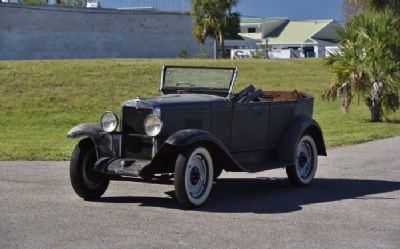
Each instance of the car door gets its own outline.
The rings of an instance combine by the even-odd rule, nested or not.
[[[211,130],[214,135],[228,148],[230,147],[232,117],[232,103],[230,102],[217,102],[212,104],[212,114]]]
[[[251,103],[234,103],[233,106],[232,123],[231,144],[230,148],[231,152],[236,153],[259,150],[266,147],[268,131],[269,108],[269,104],[266,102],[255,102]]]

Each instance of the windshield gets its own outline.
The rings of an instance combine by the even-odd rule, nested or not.
[[[228,95],[230,91],[233,84],[234,77],[236,70],[235,68],[216,68],[194,67],[183,67],[165,66],[163,70],[163,75],[162,84],[161,88],[162,92],[167,93],[183,91],[194,92],[212,92],[219,93],[224,95]]]

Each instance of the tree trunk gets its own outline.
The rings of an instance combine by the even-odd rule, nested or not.
[[[224,41],[224,37],[222,32],[220,32],[219,35],[220,51],[220,58],[222,58],[222,60],[225,56],[225,48]]]
[[[382,121],[381,113],[380,109],[380,104],[378,100],[372,99],[371,100],[371,104],[372,104],[370,109],[371,113],[371,121],[374,122],[378,122]]]
[[[337,90],[337,96],[342,96],[342,109],[344,113],[347,113],[349,111],[349,107],[351,103],[352,99],[351,86],[348,82],[344,82]]]
[[[382,121],[382,107],[381,98],[383,87],[383,83],[379,82],[375,82],[371,88],[370,93],[370,101],[368,106],[369,106],[371,113],[371,121],[374,122],[378,122]]]

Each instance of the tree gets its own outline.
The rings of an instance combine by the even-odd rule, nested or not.
[[[364,0],[344,0],[343,2],[342,9],[343,7],[344,17],[345,21],[347,21],[353,17],[353,16],[358,15],[366,11],[368,8],[367,2]]]
[[[194,17],[194,24],[192,33],[201,44],[204,44],[207,37],[212,37],[218,42],[220,49],[220,58],[224,57],[225,46],[224,45],[226,37],[235,37],[240,31],[240,14],[236,12],[232,12],[232,8],[238,4],[239,0],[192,0],[192,8],[191,13]]]
[[[351,18],[352,16],[360,14],[368,10],[382,11],[386,9],[388,9],[394,12],[395,14],[400,16],[400,1],[398,0],[344,0],[343,5],[343,7],[345,15],[345,19],[347,20]]]
[[[398,28],[400,21],[398,17],[392,12],[388,11],[380,12],[366,12],[360,15],[354,17],[347,23],[345,27],[338,30],[338,34],[342,41],[339,47],[339,51],[332,53],[326,60],[327,65],[329,65],[336,76],[336,82],[327,88],[323,97],[329,100],[331,98],[335,99],[340,96],[343,98],[342,106],[347,113],[348,109],[353,97],[357,95],[362,98],[370,109],[372,121],[380,121],[390,113],[400,109],[399,99],[400,75],[400,44],[398,41],[400,33]]]
[[[366,1],[368,6],[370,7],[370,9],[381,11],[387,9],[393,10],[395,14],[399,15],[400,13],[400,1],[396,0],[362,0],[364,1]],[[361,0],[351,0],[354,1],[361,1]]]

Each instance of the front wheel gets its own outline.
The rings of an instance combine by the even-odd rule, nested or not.
[[[96,152],[93,143],[90,139],[87,138],[80,141],[76,146],[72,155],[70,166],[70,178],[72,186],[76,193],[78,195],[86,200],[101,198],[100,197],[106,190],[110,181],[92,171],[97,159]]]
[[[294,161],[295,165],[286,167],[286,172],[289,180],[293,185],[298,186],[306,186],[310,184],[313,180],[317,169],[318,159],[317,149],[314,141],[312,137],[308,135],[304,135],[299,141],[297,145],[295,157]]]
[[[184,208],[191,208],[200,206],[205,203],[210,193],[212,187],[214,170],[212,158],[209,152],[206,148],[199,146],[195,146],[184,150],[184,151],[179,154],[175,166],[174,184],[176,197],[180,205]]]

